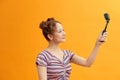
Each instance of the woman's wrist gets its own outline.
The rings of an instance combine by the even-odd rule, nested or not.
[[[99,48],[101,45],[101,43],[96,43],[95,46],[97,48]]]

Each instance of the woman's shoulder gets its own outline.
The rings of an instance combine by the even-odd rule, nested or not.
[[[44,55],[43,56],[47,55],[47,53],[45,49],[43,50],[41,50],[38,54],[38,56]]]
[[[36,64],[42,66],[47,66],[48,60],[48,58],[45,51],[43,50],[39,52],[36,58]]]
[[[64,53],[72,55],[72,54],[76,54],[72,51],[73,50],[67,49],[62,50],[64,51]]]
[[[68,52],[73,52],[69,49],[63,49],[63,51]]]

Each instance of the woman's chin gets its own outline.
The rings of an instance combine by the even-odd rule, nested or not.
[[[67,39],[63,39],[62,42],[65,42],[66,40]]]

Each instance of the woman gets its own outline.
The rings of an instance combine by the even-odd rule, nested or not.
[[[36,62],[39,78],[41,80],[69,80],[69,76],[71,72],[71,66],[70,64],[71,62],[82,66],[89,67],[91,66],[95,59],[99,48],[102,43],[106,41],[106,37],[107,33],[105,32],[102,36],[101,33],[97,40],[93,50],[89,57],[87,58],[89,59],[86,59],[75,54],[72,51],[68,50],[62,50],[59,46],[59,45],[61,42],[65,42],[66,39],[65,38],[66,33],[65,33],[63,28],[60,22],[55,20],[54,18],[48,18],[47,21],[44,22],[44,21],[40,23],[40,27],[42,30],[44,36],[49,43],[48,47],[41,51],[41,52],[37,57]]]

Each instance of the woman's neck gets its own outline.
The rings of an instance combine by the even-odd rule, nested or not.
[[[59,46],[60,45],[52,42],[49,42],[49,44],[47,48],[48,50],[52,51],[55,50],[53,51],[61,50]]]

